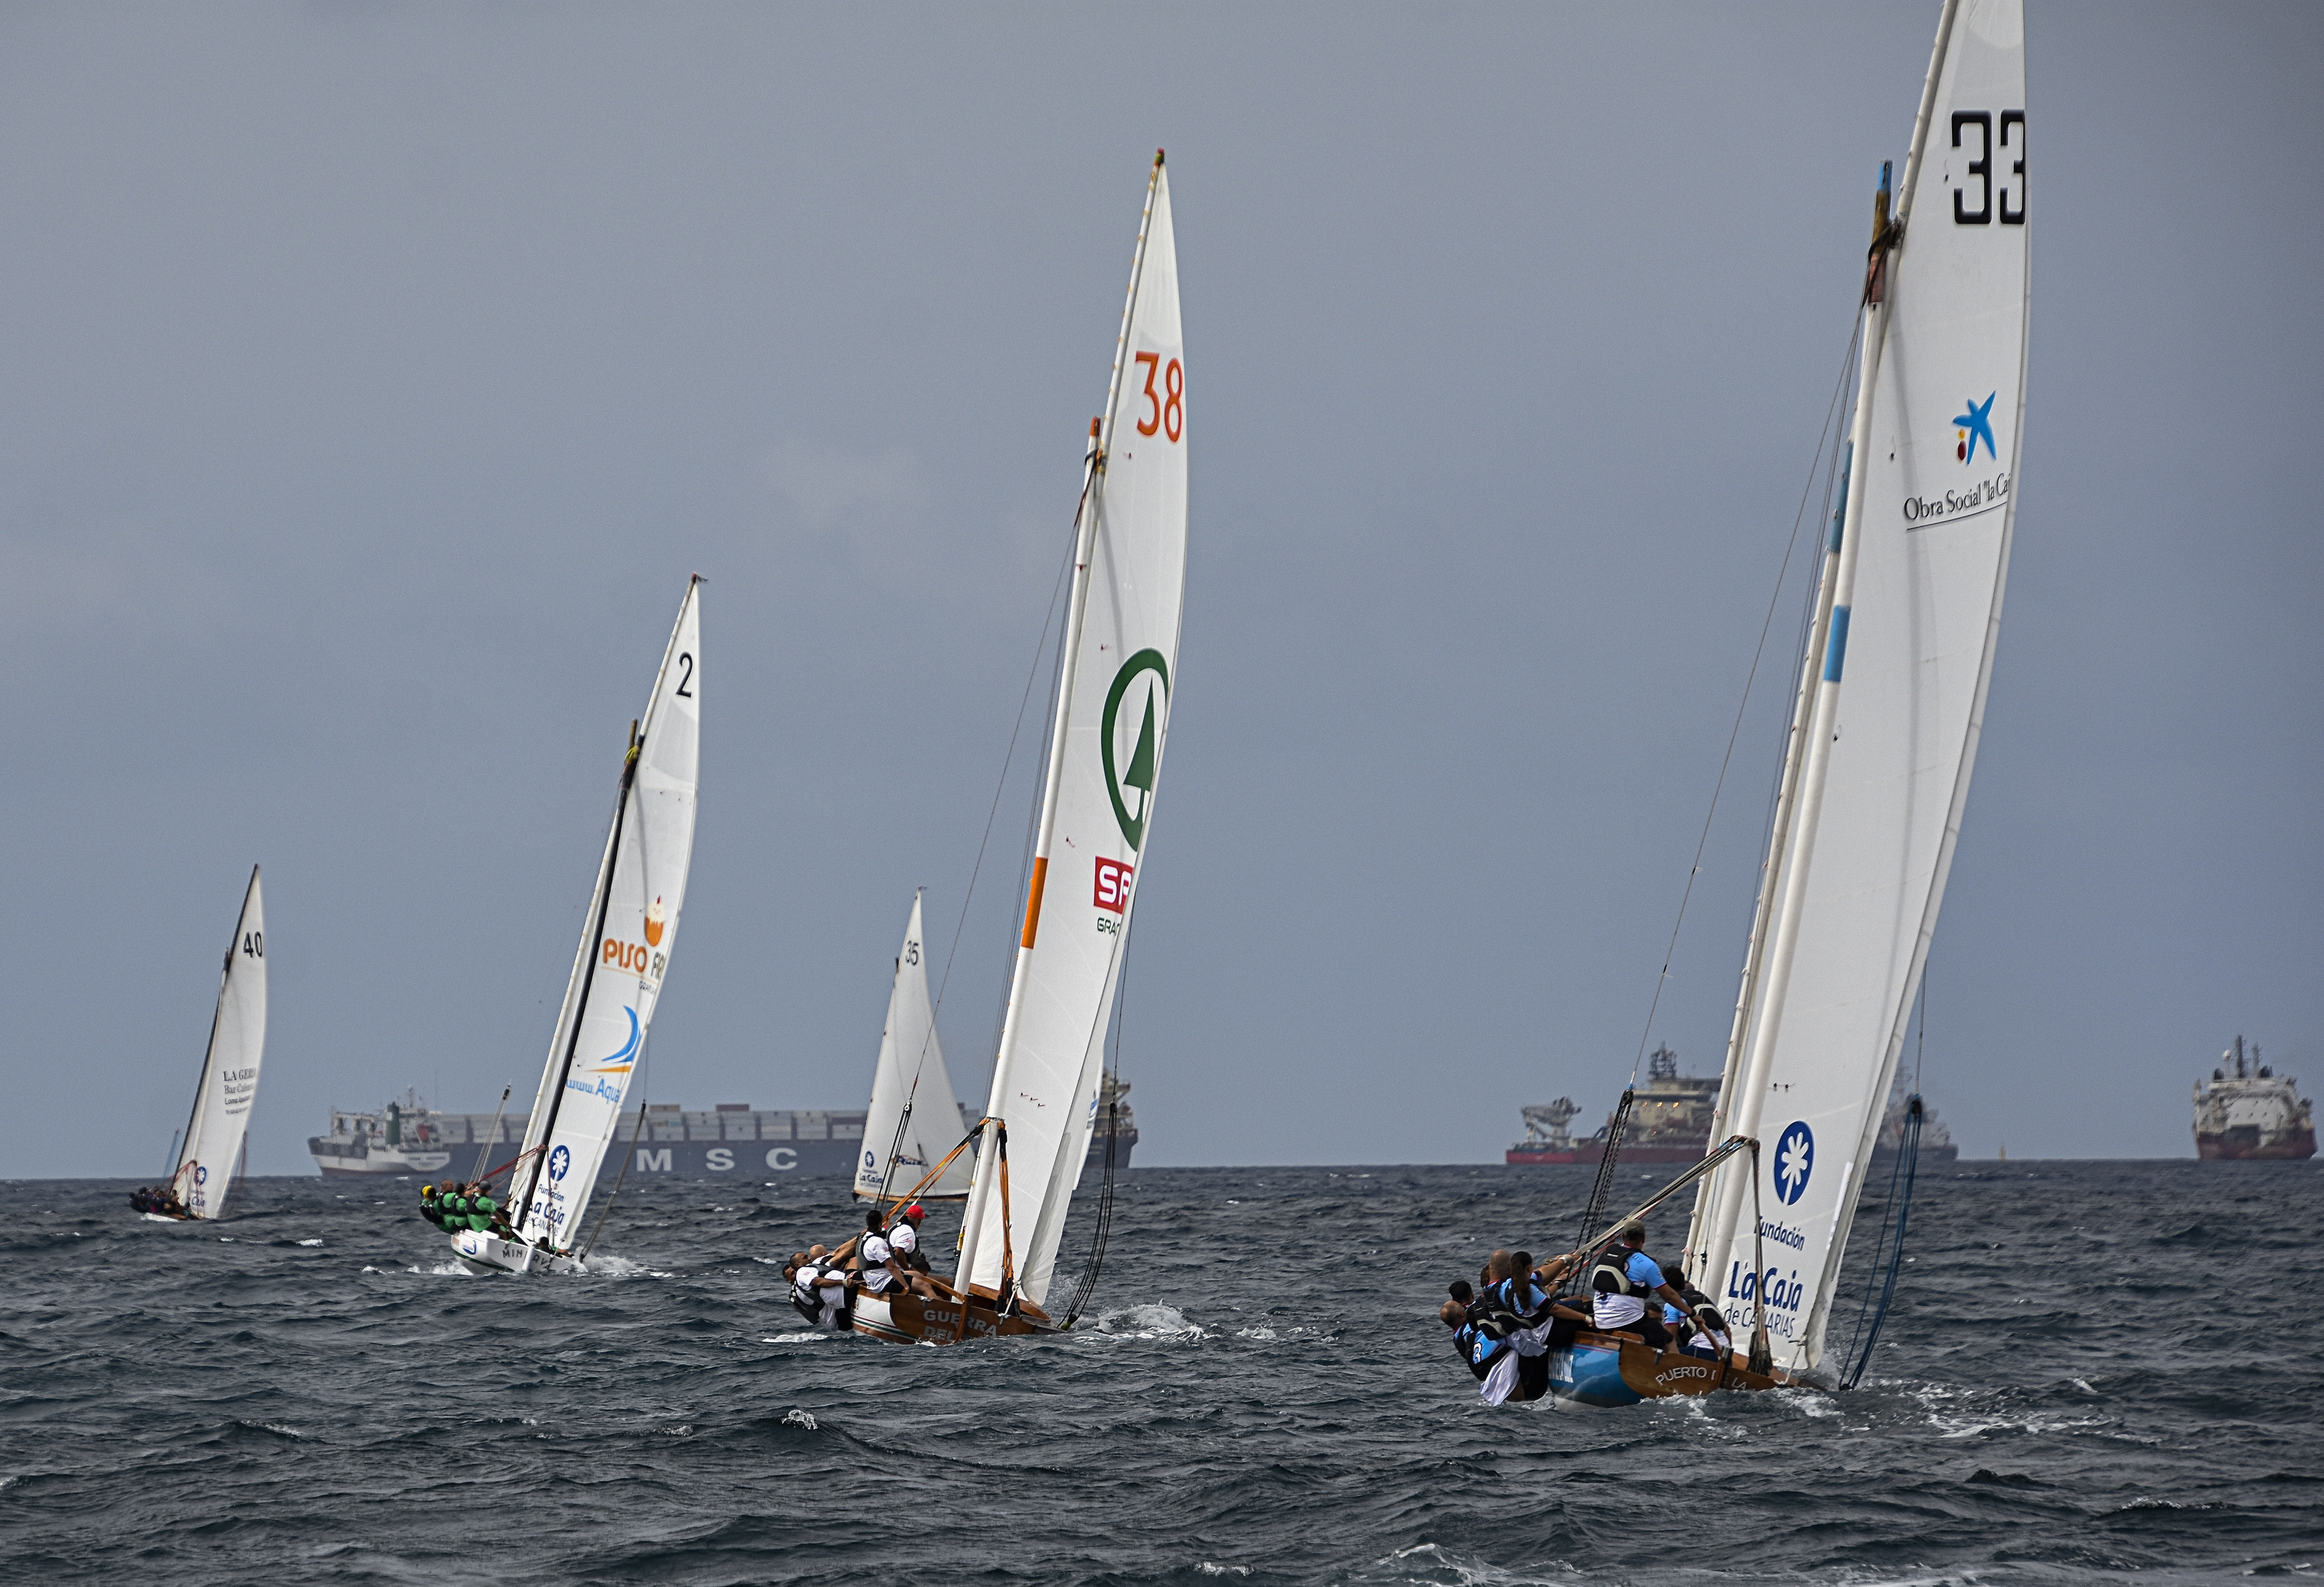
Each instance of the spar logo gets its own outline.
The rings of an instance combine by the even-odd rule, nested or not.
[[[548,1170],[551,1182],[560,1182],[566,1177],[570,1167],[571,1155],[567,1147],[560,1144],[552,1152],[549,1160]]]
[[[1786,1205],[1796,1204],[1804,1191],[1812,1172],[1814,1149],[1812,1130],[1803,1121],[1796,1121],[1785,1129],[1779,1140],[1774,1172],[1775,1186],[1780,1200]]]
[[[1133,852],[1141,849],[1155,780],[1157,740],[1157,705],[1158,698],[1166,724],[1168,701],[1168,666],[1159,650],[1148,647],[1125,660],[1110,687],[1101,724],[1100,741],[1103,770],[1113,811],[1123,835]],[[1125,769],[1118,761],[1117,729],[1125,704],[1134,704],[1140,712],[1140,725]],[[1129,792],[1136,794],[1134,816]]]
[[[1094,862],[1094,904],[1096,908],[1120,914],[1125,912],[1129,900],[1134,868],[1124,863],[1099,856]]]
[[[1988,460],[1998,461],[1990,420],[1991,411],[1997,396],[1997,390],[1980,404],[1971,400],[1965,402],[1967,411],[1950,420],[1957,429],[1956,456],[1965,466],[1975,464],[1978,441],[1983,442]]]

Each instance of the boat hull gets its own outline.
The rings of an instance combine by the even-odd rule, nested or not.
[[[1644,1399],[1702,1395],[1720,1390],[1762,1390],[1788,1385],[1786,1377],[1757,1375],[1738,1361],[1723,1363],[1674,1351],[1657,1352],[1637,1340],[1587,1333],[1578,1334],[1571,1349],[1550,1352],[1550,1392],[1556,1399],[1606,1409],[1641,1403]]]
[[[931,1299],[907,1293],[883,1296],[857,1292],[850,1307],[849,1326],[853,1332],[891,1342],[944,1344],[969,1340],[1058,1333],[1054,1324],[1020,1315],[1001,1317],[982,1297],[972,1297],[966,1304],[950,1297]]]
[[[464,1231],[453,1235],[450,1242],[456,1257],[476,1272],[518,1275],[532,1272],[564,1274],[586,1273],[586,1265],[577,1258],[548,1252],[523,1243],[507,1241],[487,1232]]]
[[[2316,1154],[2316,1137],[2312,1127],[2281,1132],[2266,1140],[2256,1127],[2241,1127],[2217,1133],[2199,1132],[2195,1138],[2200,1160],[2238,1161],[2294,1161],[2312,1158]]]

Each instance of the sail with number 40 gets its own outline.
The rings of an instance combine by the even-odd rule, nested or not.
[[[644,716],[625,755],[615,808],[585,927],[510,1190],[512,1224],[524,1241],[562,1251],[574,1248],[639,1064],[678,935],[691,859],[696,817],[701,676],[697,578],[690,580]]]
[[[1076,534],[1075,561],[1031,875],[955,1279],[961,1288],[1043,1303],[1099,1106],[1103,1047],[1147,848],[1174,699],[1185,557],[1187,395],[1167,175],[1158,153],[1152,169],[1106,405],[1094,428]]]
[[[225,960],[210,1040],[184,1141],[171,1185],[185,1210],[196,1218],[215,1219],[223,1214],[226,1195],[244,1140],[259,1078],[266,1036],[267,1003],[263,911],[259,867],[254,865],[235,933]]]
[[[899,952],[853,1187],[859,1199],[902,1194],[917,1186],[923,1199],[959,1199],[968,1192],[973,1160],[964,1152],[932,1182],[921,1184],[931,1169],[962,1142],[962,1118],[935,1028],[927,982],[920,896],[917,892],[903,942]]]
[[[1689,1241],[1690,1270],[1744,1335],[1762,1299],[1777,1365],[1810,1369],[1821,1359],[1840,1263],[1954,856],[1987,700],[2014,529],[2024,411],[2030,236],[2023,18],[2020,0],[1948,0],[1891,224],[1884,185],[1863,309],[1863,341],[1842,503],[1827,545],[1814,641],[1805,662],[1791,753],[1799,768],[1781,798],[1722,1093],[1723,1131],[1760,1140],[1757,1187],[1749,1157],[1734,1158],[1705,1186]]]

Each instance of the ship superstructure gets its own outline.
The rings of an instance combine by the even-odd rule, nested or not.
[[[1681,1075],[1676,1053],[1665,1044],[1650,1054],[1647,1083],[1634,1094],[1631,1116],[1620,1147],[1619,1159],[1628,1164],[1689,1163],[1701,1159],[1709,1146],[1711,1127],[1720,1083],[1718,1078]],[[1526,1138],[1513,1145],[1504,1156],[1508,1164],[1597,1164],[1602,1159],[1614,1115],[1590,1138],[1575,1141],[1565,1128],[1579,1111],[1569,1098],[1561,1098],[1552,1103],[1524,1108]]]
[[[2261,1060],[2259,1044],[2250,1043],[2247,1058],[2245,1039],[2239,1033],[2209,1081],[2197,1081],[2193,1095],[2193,1131],[2199,1158],[2204,1160],[2304,1160],[2316,1155],[2316,1139],[2310,1103],[2298,1096],[2294,1077],[2275,1075]]]

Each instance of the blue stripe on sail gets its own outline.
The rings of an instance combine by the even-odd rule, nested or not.
[[[1849,608],[1843,606],[1834,606],[1822,681],[1837,684],[1841,678],[1849,630]]]

